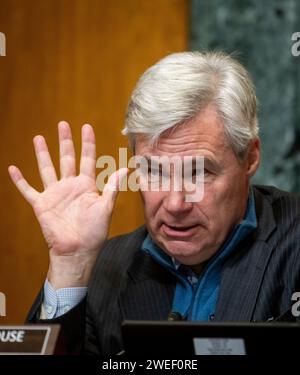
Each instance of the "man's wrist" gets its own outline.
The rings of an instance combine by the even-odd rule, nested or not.
[[[46,278],[44,285],[44,299],[41,308],[41,312],[40,319],[51,319],[56,318],[66,313],[71,309],[77,305],[85,296],[87,292],[87,287],[80,287],[62,288],[55,290],[54,289],[50,282]]]
[[[82,287],[87,287],[90,277],[96,258],[96,256],[90,257],[89,258],[75,255],[69,256],[56,256],[50,255],[50,263],[48,271],[47,278],[50,283],[55,290],[63,288]]]

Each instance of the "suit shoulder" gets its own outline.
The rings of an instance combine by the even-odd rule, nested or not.
[[[95,265],[95,268],[100,268],[105,267],[112,268],[125,267],[132,258],[134,253],[139,250],[146,236],[147,232],[145,226],[142,226],[129,233],[113,237],[107,240],[100,252]]]
[[[117,247],[127,248],[128,247],[132,248],[135,245],[142,242],[146,236],[147,232],[146,228],[145,226],[141,226],[133,231],[128,233],[115,236],[107,240],[105,245],[103,251],[105,251],[105,249],[114,249]]]
[[[101,285],[101,290],[104,291],[114,293],[118,291],[118,287],[123,281],[127,271],[134,257],[134,255],[141,247],[143,241],[147,233],[146,228],[143,226],[130,233],[114,237],[106,241],[105,245],[100,251],[94,266],[89,285],[89,295],[98,294],[99,290],[99,285]]]
[[[294,193],[290,193],[271,186],[254,186],[254,192],[257,212],[260,217],[261,212],[269,213],[270,216],[270,210],[271,208],[272,215],[278,228],[289,230],[293,229],[300,232],[300,196]],[[268,222],[272,218],[268,215]]]
[[[269,202],[273,207],[277,205],[291,204],[295,205],[295,207],[299,208],[300,206],[300,195],[296,193],[291,193],[277,188],[273,186],[254,185],[253,187],[255,195],[259,195],[264,199],[268,200]]]

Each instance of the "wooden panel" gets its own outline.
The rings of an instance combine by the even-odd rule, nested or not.
[[[58,165],[57,122],[63,119],[71,123],[77,149],[80,150],[80,128],[83,123],[90,122],[96,129],[98,155],[105,154],[118,155],[118,148],[127,144],[120,133],[123,123],[126,105],[131,91],[138,77],[147,67],[166,54],[174,51],[185,50],[187,41],[187,17],[188,5],[186,0],[0,0],[0,31],[6,34],[6,57],[0,57],[0,106],[1,176],[0,193],[1,207],[0,290],[7,296],[7,317],[0,317],[0,322],[19,323],[25,319],[25,315],[45,277],[48,263],[47,249],[32,210],[9,180],[7,169],[8,164],[17,164],[32,185],[41,189],[31,140],[35,134],[42,134],[46,137],[56,165]],[[111,228],[111,235],[130,231],[143,222],[138,193],[120,193]]]

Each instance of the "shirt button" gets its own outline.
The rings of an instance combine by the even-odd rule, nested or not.
[[[46,308],[47,313],[50,314],[53,312],[53,307],[51,305],[47,305]]]

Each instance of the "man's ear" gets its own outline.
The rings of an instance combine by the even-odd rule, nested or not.
[[[247,156],[247,173],[249,177],[252,177],[255,173],[258,168],[260,161],[260,142],[259,138],[257,138],[251,142],[248,149]]]

